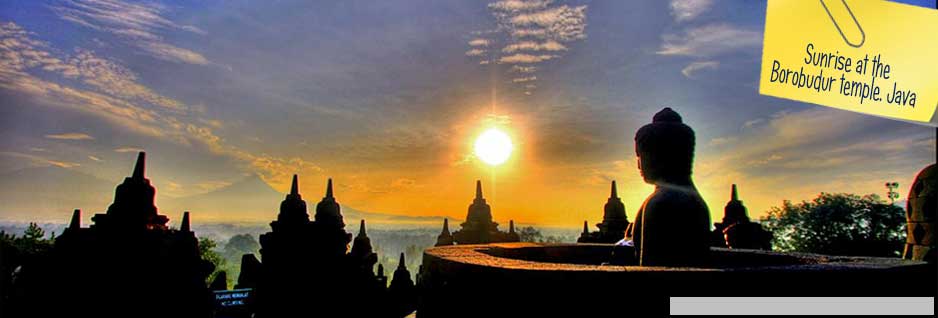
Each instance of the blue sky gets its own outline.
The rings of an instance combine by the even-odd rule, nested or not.
[[[697,132],[696,180],[715,217],[719,217],[731,182],[740,183],[740,192],[756,216],[785,199],[806,200],[820,192],[884,193],[883,181],[898,181],[903,196],[915,172],[935,159],[934,129],[759,95],[757,85],[765,10],[764,1],[653,0],[631,1],[550,1],[544,0],[483,2],[454,0],[412,1],[198,1],[127,2],[119,0],[72,0],[64,1],[7,1],[0,5],[4,59],[0,67],[0,172],[39,166],[59,166],[116,182],[126,174],[136,149],[150,152],[151,176],[163,196],[178,197],[211,191],[255,174],[282,191],[290,175],[300,172],[305,188],[319,189],[327,176],[335,177],[347,204],[361,209],[403,214],[463,216],[473,180],[481,177],[498,186],[498,206],[520,220],[556,224],[597,217],[610,180],[618,179],[631,216],[650,188],[642,184],[635,168],[632,137],[662,107],[674,107]],[[478,129],[494,123],[510,131],[517,146],[516,158],[496,174],[472,160],[470,144]],[[230,218],[270,218],[242,213]],[[933,7],[935,1],[903,1]],[[25,216],[8,212],[8,219]]]

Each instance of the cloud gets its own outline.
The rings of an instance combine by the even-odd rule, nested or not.
[[[60,134],[48,134],[44,137],[50,139],[63,140],[94,140],[95,138],[87,134],[81,133],[64,133]]]
[[[178,47],[161,42],[146,42],[139,44],[139,47],[150,53],[153,56],[157,58],[169,61],[204,65],[210,62],[202,55],[194,51]]]
[[[181,25],[163,17],[166,7],[156,3],[129,3],[118,0],[66,0],[50,8],[62,19],[97,31],[113,34],[134,45],[155,58],[175,62],[194,64],[208,64],[208,60],[199,53],[167,43],[160,34],[164,32],[181,31],[203,35],[204,31],[194,26],[186,25]]]
[[[286,184],[293,173],[300,171],[317,171],[322,170],[313,163],[298,157],[276,157],[265,154],[253,153],[229,144],[212,130],[213,125],[199,125],[213,120],[195,116],[185,104],[157,94],[138,83],[135,75],[112,61],[97,57],[89,52],[80,49],[77,56],[69,58],[56,57],[46,43],[33,39],[31,34],[12,22],[0,25],[0,84],[0,88],[33,100],[32,104],[58,108],[84,113],[104,120],[130,132],[193,148],[203,149],[211,153],[226,156],[242,163],[245,169],[256,172],[269,183],[276,185]],[[76,163],[47,160],[41,162],[64,167],[75,167]],[[66,85],[68,79],[80,79],[88,87],[77,87]],[[118,152],[143,151],[134,147],[122,147],[114,150]],[[30,73],[40,70],[45,72],[41,78]],[[56,77],[63,83],[53,82]],[[195,118],[193,123],[185,118]]]
[[[71,168],[80,166],[79,163],[63,161],[49,159],[41,156],[34,155],[15,152],[0,152],[0,156],[1,155],[26,159],[30,162],[30,165],[39,167],[43,167],[54,166],[64,168]]]
[[[743,128],[750,128],[761,123],[765,122],[765,119],[761,118],[757,118],[755,119],[746,121],[743,125]]]
[[[557,41],[551,40],[543,42],[527,41],[523,41],[511,44],[503,48],[501,52],[509,53],[513,53],[519,51],[563,51],[567,50],[567,47]]]
[[[681,72],[684,76],[688,78],[692,78],[694,74],[699,71],[707,69],[714,70],[719,67],[719,62],[715,61],[697,61],[699,62],[694,62],[683,68]]]
[[[520,38],[527,37],[543,38],[547,37],[547,29],[531,28],[518,28],[510,30],[511,36]]]
[[[477,38],[468,42],[469,45],[473,47],[485,47],[490,45],[491,41],[487,39],[481,38]]]
[[[513,84],[514,83],[521,83],[532,82],[537,80],[537,77],[535,76],[532,76],[528,77],[516,78],[512,79]]]
[[[485,54],[486,52],[485,50],[479,49],[471,49],[464,54],[467,56],[481,56]]]
[[[519,63],[522,64],[527,64],[536,63],[544,61],[549,60],[555,57],[554,55],[533,55],[520,53],[501,57],[499,60],[500,63],[513,64]]]
[[[479,61],[479,65],[487,65],[494,61],[503,64],[528,64],[524,66],[513,65],[507,72],[522,73],[529,76],[514,77],[513,83],[519,84],[525,95],[531,95],[535,86],[525,86],[524,83],[533,79],[538,68],[536,64],[561,57],[560,53],[570,50],[567,43],[586,38],[586,6],[555,5],[552,0],[501,0],[489,4],[488,8],[496,21],[496,27],[472,32],[473,36],[484,34],[485,38],[475,38],[469,42],[470,49],[464,54],[468,56],[485,56],[484,60]],[[499,48],[484,50],[479,48],[493,46],[497,43],[504,44]],[[537,54],[548,52],[554,54]]]
[[[702,57],[713,56],[742,49],[753,49],[762,45],[762,34],[754,31],[741,29],[727,24],[711,24],[686,30],[682,35],[667,34],[662,37],[663,41],[656,54],[663,55],[690,56]]]
[[[677,22],[683,22],[691,20],[710,9],[713,3],[713,0],[671,0],[670,5],[671,13]]]
[[[557,7],[551,8],[540,11],[527,13],[523,13],[513,16],[509,20],[512,25],[518,27],[538,27],[545,30],[544,36],[548,38],[560,41],[571,41],[585,38],[586,18],[585,12],[587,7],[583,6],[572,7],[564,5]]]
[[[511,12],[528,11],[538,9],[543,9],[547,7],[553,1],[547,0],[530,0],[526,1],[516,0],[506,0],[492,3],[488,5],[489,8],[496,11],[507,12]]]
[[[131,152],[135,153],[140,152],[144,152],[145,150],[141,148],[131,147],[122,147],[114,149],[115,152],[122,153],[126,153]]]
[[[525,66],[513,65],[510,71],[521,73],[533,73],[537,70],[537,66]]]
[[[30,34],[14,23],[0,24],[0,50],[6,58],[1,66],[9,72],[23,72],[32,69],[40,69],[44,71],[56,73],[67,79],[76,79],[111,97],[143,102],[148,104],[166,108],[175,111],[184,111],[185,107],[182,103],[172,98],[161,95],[142,85],[137,82],[137,75],[128,69],[116,63],[96,56],[93,52],[78,48],[74,56],[55,57],[49,52],[48,44],[31,38]],[[15,74],[6,74],[11,77]]]
[[[103,160],[97,157],[92,155],[87,155],[88,159],[98,162],[102,162]]]

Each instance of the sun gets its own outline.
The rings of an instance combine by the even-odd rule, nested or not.
[[[477,137],[474,144],[474,152],[477,157],[487,164],[494,166],[504,163],[509,157],[513,149],[513,145],[509,136],[505,133],[495,128],[490,128]]]

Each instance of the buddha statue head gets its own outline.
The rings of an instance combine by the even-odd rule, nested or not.
[[[682,122],[681,116],[670,108],[665,108],[654,115],[652,123],[645,125],[638,130],[635,137],[635,146],[638,159],[638,166],[646,183],[655,184],[659,182],[674,183],[685,183],[690,181],[695,145],[695,135],[693,130]]]

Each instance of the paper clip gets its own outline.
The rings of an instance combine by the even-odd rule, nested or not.
[[[861,36],[861,40],[859,44],[855,44],[850,42],[847,38],[843,32],[841,28],[826,5],[824,0],[819,0],[825,10],[833,23],[837,30],[840,34],[847,44],[855,48],[860,48],[865,42],[865,33],[852,11],[847,4],[845,0],[841,0],[848,13],[849,13],[860,32]]]

